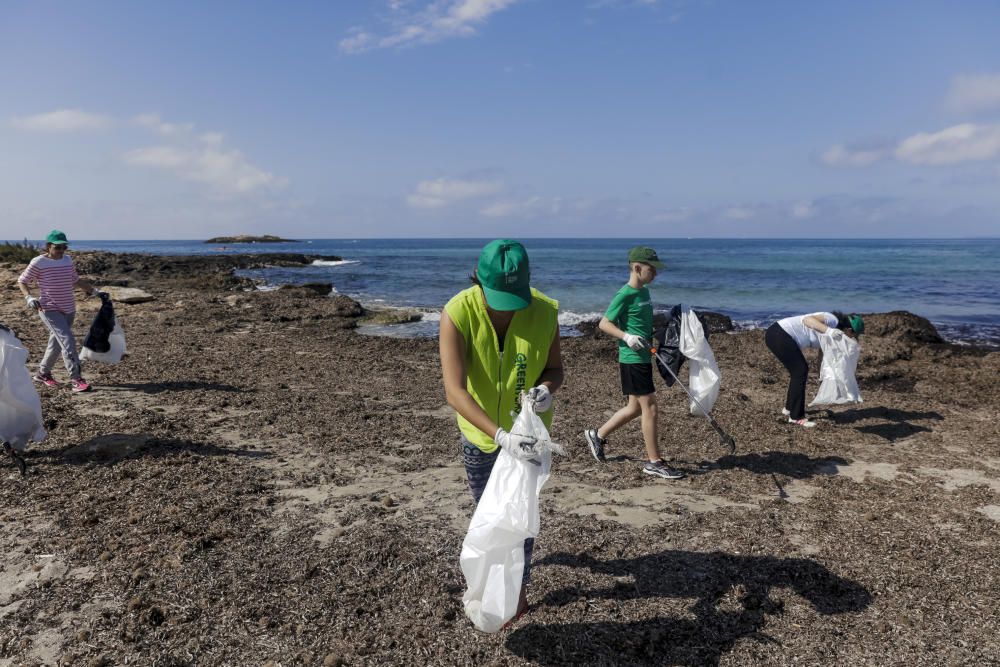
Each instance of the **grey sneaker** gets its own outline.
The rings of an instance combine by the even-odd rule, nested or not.
[[[781,413],[783,416],[788,417],[790,416],[790,411],[786,408],[782,408]]]
[[[607,443],[606,439],[600,437],[596,429],[587,429],[584,433],[587,442],[594,458],[601,463],[606,462],[604,448]]]
[[[647,462],[643,468],[643,472],[647,474],[667,479],[675,480],[684,478],[687,475],[682,471],[668,467],[662,460],[652,462]]]

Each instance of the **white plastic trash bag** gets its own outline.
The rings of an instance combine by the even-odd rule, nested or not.
[[[517,459],[504,450],[500,452],[471,521],[461,552],[460,564],[468,585],[463,600],[465,612],[477,629],[489,633],[496,632],[515,615],[520,594],[524,567],[524,540],[538,536],[539,529],[538,496],[549,476],[552,452],[563,453],[562,446],[552,442],[543,421],[536,415],[533,403],[522,394],[522,408],[511,429],[511,433],[534,436],[537,440],[535,447],[539,454],[536,460],[525,461]]]
[[[82,360],[110,364],[115,364],[119,363],[127,352],[124,333],[120,325],[116,320],[114,328],[108,339],[110,347],[109,351],[102,353],[96,352],[86,347],[81,347],[80,358]]]
[[[820,373],[821,385],[815,397],[809,406],[830,404],[861,403],[862,399],[855,376],[860,350],[858,343],[843,335],[836,339],[831,335],[818,335],[823,355]]]
[[[707,416],[711,411],[719,395],[721,376],[714,354],[704,334],[704,330],[695,312],[686,305],[682,307],[679,350],[689,361],[689,391],[697,401],[690,401],[690,411],[691,415]]]
[[[19,340],[7,327],[0,326],[0,439],[9,443],[16,449],[23,450],[29,441],[39,442],[45,439],[46,435],[42,419],[41,403],[26,365],[28,353]]]

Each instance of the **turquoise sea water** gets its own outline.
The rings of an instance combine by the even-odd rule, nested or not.
[[[533,285],[560,301],[563,325],[600,316],[615,291],[627,280],[626,249],[641,243],[654,246],[668,266],[650,287],[655,304],[664,309],[678,302],[727,314],[743,326],[763,326],[782,316],[819,310],[874,312],[905,310],[927,317],[952,341],[1000,343],[1000,239],[925,240],[621,239],[523,239],[531,260]],[[434,335],[436,313],[452,294],[466,287],[484,239],[337,239],[278,244],[235,245],[224,249],[197,241],[74,241],[73,248],[164,254],[206,254],[285,251],[341,256],[345,263],[292,269],[278,268],[244,272],[268,284],[330,281],[338,291],[367,304],[414,307],[428,311],[425,321],[395,329],[401,335]]]

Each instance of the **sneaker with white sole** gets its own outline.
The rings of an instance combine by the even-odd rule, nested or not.
[[[684,478],[687,475],[682,471],[668,467],[663,460],[658,460],[654,462],[647,462],[643,468],[643,472],[647,474],[667,479],[675,480]]]
[[[816,426],[816,422],[803,418],[804,419],[794,420],[789,417],[788,423],[800,426],[806,428],[812,428]]]
[[[91,390],[91,386],[81,377],[81,378],[70,379],[71,387],[72,392],[77,393],[87,392]]]
[[[781,413],[782,415],[786,417],[790,417],[790,411],[786,408],[782,408]]]
[[[57,387],[59,383],[49,374],[45,374],[38,372],[31,378],[36,382],[48,387]]]
[[[606,439],[600,437],[596,429],[587,429],[584,433],[587,442],[594,458],[601,463],[606,462],[604,448],[607,443]]]

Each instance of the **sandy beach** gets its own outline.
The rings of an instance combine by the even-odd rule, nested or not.
[[[4,460],[0,472],[0,665],[561,665],[1000,664],[1000,353],[940,343],[925,320],[902,313],[870,315],[857,374],[865,403],[816,411],[816,429],[790,428],[779,415],[788,377],[756,331],[713,335],[710,340],[724,377],[715,416],[737,441],[737,454],[727,455],[705,419],[689,416],[683,392],[659,385],[661,447],[689,477],[673,483],[640,473],[641,437],[636,422],[612,438],[605,465],[593,461],[581,436],[621,405],[614,344],[603,335],[563,339],[566,383],[556,397],[552,437],[568,446],[542,496],[542,529],[536,544],[530,613],[497,635],[478,634],[463,614],[459,550],[472,510],[452,412],[444,400],[435,340],[375,338],[353,331],[362,309],[347,297],[326,297],[304,288],[254,293],[214,259],[175,261],[80,254],[76,265],[99,285],[126,282],[157,297],[146,304],[116,304],[131,354],[120,366],[84,366],[94,392],[73,396],[66,385],[40,392],[49,439],[28,449],[26,478]],[[13,286],[21,266],[0,266],[0,321],[15,330],[37,363],[47,337]],[[81,340],[99,302],[80,299],[76,331]],[[807,395],[818,387],[814,363]]]

